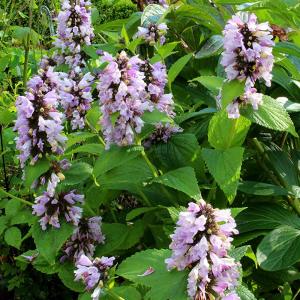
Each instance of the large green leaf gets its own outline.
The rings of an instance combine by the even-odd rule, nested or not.
[[[18,249],[19,249],[22,241],[21,232],[18,227],[11,227],[5,231],[4,239],[6,243],[10,246],[12,246]]]
[[[218,95],[222,87],[224,80],[224,78],[215,76],[201,76],[193,79],[192,81],[196,81],[200,83],[213,93],[216,97]]]
[[[196,200],[202,199],[201,198],[201,194],[198,185],[194,170],[193,168],[189,167],[184,167],[174,170],[173,170],[161,176],[154,179],[153,181],[162,184],[180,191],[186,194],[192,198]]]
[[[147,6],[146,6],[141,17],[141,23],[143,26],[147,26],[152,23],[157,23],[161,17],[162,17],[166,10],[163,6],[156,4],[151,4]]]
[[[300,260],[300,230],[289,226],[283,226],[279,227],[268,234],[264,238],[257,248],[257,259],[260,267],[268,271],[274,271],[281,270],[293,265],[295,263]]]
[[[236,219],[238,226],[239,232],[242,233],[256,230],[273,229],[281,225],[289,225],[300,229],[300,218],[290,211],[278,205],[273,204],[265,204],[257,205],[248,208],[239,213]]]
[[[41,159],[43,160],[39,160],[36,164],[32,165],[29,164],[25,169],[25,179],[24,183],[25,187],[30,188],[30,187],[34,181],[40,177],[43,174],[48,171],[50,167],[50,163],[49,160],[45,159]]]
[[[241,110],[243,115],[248,118],[252,121],[260,125],[270,129],[281,131],[286,131],[290,133],[295,136],[298,136],[295,130],[294,124],[289,115],[282,105],[274,99],[268,96],[264,95],[263,98],[263,103],[260,105],[258,110],[253,110],[253,108],[249,106],[246,108]]]
[[[199,59],[208,57],[212,56],[217,55],[220,53],[223,46],[223,37],[220,35],[214,35],[212,36],[211,36],[197,53],[196,52],[195,58]]]
[[[81,183],[88,179],[91,176],[92,172],[92,166],[87,163],[83,162],[73,163],[72,166],[63,174],[65,175],[65,179],[63,182],[63,184],[68,185],[73,185]]]
[[[103,152],[99,158],[96,162],[93,170],[93,174],[97,177],[102,174],[103,174],[112,169],[126,163],[127,162],[135,158],[140,154],[143,149],[142,147],[121,147],[113,146],[108,150]]]
[[[73,291],[78,292],[82,292],[86,289],[85,288],[82,282],[74,281],[74,274],[75,266],[73,263],[69,262],[66,262],[60,265],[60,266],[58,275],[61,280],[64,284],[64,285]]]
[[[238,183],[240,176],[240,172],[243,159],[243,154],[244,150],[241,146],[228,149],[224,150],[212,149],[202,149],[202,155],[205,161],[209,171],[212,175],[220,187],[224,192],[229,202],[232,203],[236,194]]]
[[[232,80],[234,81],[225,81],[222,87],[222,99],[221,97],[222,107],[224,108],[235,99],[243,94],[245,89],[245,83],[242,81],[236,80]]]
[[[238,189],[238,190],[247,194],[253,195],[266,196],[287,196],[288,192],[287,190],[279,186],[278,186],[271,184],[259,182],[249,181],[244,181],[239,184]]]
[[[241,300],[257,300],[255,296],[253,294],[248,288],[243,285],[241,285],[236,288],[236,291]]]
[[[73,231],[73,227],[70,223],[61,222],[61,226],[59,229],[51,227],[46,230],[42,230],[40,225],[37,221],[33,226],[33,230],[32,234],[37,248],[40,254],[46,259],[49,264],[54,264],[56,256],[58,252],[66,241],[69,238]]]
[[[117,274],[135,283],[151,287],[151,289],[147,294],[147,298],[158,300],[180,300],[187,299],[186,289],[187,281],[187,271],[183,271],[179,272],[174,270],[169,273],[166,268],[165,259],[171,256],[171,251],[164,249],[159,250],[155,249],[150,249],[145,251],[139,252],[123,261],[117,270]],[[151,267],[155,271],[151,274],[146,276],[141,276]],[[170,283],[172,283],[172,287],[170,289]]]
[[[209,126],[208,135],[208,139],[211,146],[217,149],[224,150],[232,147],[241,146],[245,139],[248,131],[252,123],[246,118],[241,116],[240,118],[236,119],[229,119],[225,110],[222,110],[215,114],[211,120]]]

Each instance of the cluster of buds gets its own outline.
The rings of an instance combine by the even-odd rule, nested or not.
[[[87,291],[93,291],[92,296],[92,300],[98,300],[100,296],[102,290],[106,282],[109,278],[108,270],[112,267],[115,259],[115,257],[106,257],[96,258],[93,260],[89,259],[86,255],[82,255],[77,262],[76,265],[77,270],[75,270],[75,281],[82,280],[86,287]]]
[[[27,160],[31,157],[31,164],[35,164],[37,160],[51,154],[61,155],[63,153],[66,137],[62,135],[64,115],[58,111],[60,79],[58,73],[54,72],[53,67],[46,63],[44,58],[41,64],[45,67],[40,69],[37,75],[30,79],[27,85],[27,91],[24,96],[19,96],[16,103],[17,111],[17,118],[15,128],[18,132],[18,136],[16,140],[16,146],[20,153],[19,158],[23,169]]]
[[[52,196],[47,192],[45,192],[40,196],[35,199],[35,203],[33,206],[33,214],[41,217],[40,224],[43,230],[47,230],[47,224],[48,224],[56,228],[60,228],[60,223],[63,218],[68,222],[78,226],[82,213],[82,208],[75,204],[83,204],[84,196],[76,193],[73,191],[69,192],[56,194]]]
[[[90,218],[81,218],[70,239],[66,243],[64,249],[65,255],[61,259],[61,261],[65,261],[66,259],[70,259],[76,262],[80,258],[82,254],[86,255],[88,257],[93,257],[95,249],[95,244],[104,244],[105,237],[102,233],[101,228],[101,224],[102,218],[97,216]]]
[[[175,232],[171,235],[172,241],[170,245],[172,252],[172,257],[165,260],[169,270],[175,268],[180,271],[186,269],[190,271],[188,278],[188,284],[187,288],[189,297],[194,300],[203,299],[234,300],[239,299],[234,290],[238,283],[239,273],[239,263],[237,263],[228,255],[228,251],[231,247],[232,235],[239,233],[236,229],[236,223],[232,217],[229,209],[225,210],[214,209],[211,205],[202,200],[200,203],[189,203],[187,211],[179,213],[179,218]]]
[[[162,46],[164,44],[166,40],[165,36],[167,32],[168,28],[166,24],[165,23],[157,24],[152,23],[145,27],[138,27],[138,32],[136,33],[136,37],[138,38],[142,38],[147,43],[152,46],[156,44],[158,41]]]
[[[244,20],[235,14],[228,22],[223,32],[224,36],[224,48],[225,50],[222,55],[221,63],[225,68],[228,80],[232,80],[237,79],[245,82],[245,93],[256,94],[249,99],[248,95],[244,95],[241,99],[230,105],[228,109],[230,111],[229,115],[238,117],[239,113],[231,113],[235,110],[238,110],[238,103],[252,102],[252,98],[257,96],[256,92],[251,91],[258,79],[264,79],[266,86],[270,86],[272,77],[271,71],[273,67],[274,59],[272,54],[272,50],[274,45],[272,30],[268,23],[257,23],[257,17],[253,14],[244,14]],[[258,108],[254,105],[252,105],[254,109]]]

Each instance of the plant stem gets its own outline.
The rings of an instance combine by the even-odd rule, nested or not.
[[[0,135],[1,149],[2,155],[1,153],[2,159],[2,165],[4,174],[4,178],[5,188],[8,193],[9,189],[9,183],[6,170],[5,158],[4,151],[4,146],[2,132],[2,125],[0,125]]]
[[[159,176],[155,166],[152,164],[144,150],[143,149],[141,153],[144,159],[152,172],[154,177],[158,177]]]
[[[2,194],[8,197],[19,201],[23,203],[24,204],[31,206],[34,204],[28,201],[13,195],[5,191],[1,188],[0,189],[0,194]]]

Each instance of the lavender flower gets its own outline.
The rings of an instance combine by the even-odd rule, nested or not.
[[[88,219],[83,217],[79,222],[79,223],[70,239],[66,243],[64,249],[65,255],[61,258],[61,262],[67,259],[72,259],[76,262],[81,256],[83,254],[89,257],[93,256],[95,248],[95,244],[104,243],[105,237],[102,233],[101,228],[101,223],[102,217],[93,217]]]
[[[84,196],[75,193],[75,191],[71,191],[67,193],[61,193],[58,195],[51,196],[48,192],[44,192],[41,196],[37,197],[33,206],[33,214],[43,218],[40,219],[40,224],[43,230],[47,230],[47,224],[51,225],[56,228],[60,228],[60,219],[65,218],[67,222],[70,222],[77,226],[81,217],[82,213],[82,208],[74,205],[78,203],[83,203]]]
[[[246,89],[253,87],[256,80],[261,78],[265,80],[267,86],[270,86],[272,77],[271,73],[273,66],[274,59],[272,53],[272,47],[274,46],[272,31],[268,23],[257,23],[257,17],[253,14],[245,14],[245,20],[242,20],[239,16],[235,15],[228,22],[223,32],[224,36],[224,48],[225,50],[222,55],[221,63],[225,68],[228,80],[238,79],[241,80],[246,80]]]
[[[159,123],[154,126],[156,127],[154,132],[144,141],[143,145],[145,148],[149,148],[154,144],[163,143],[167,143],[171,137],[175,134],[183,131],[179,126],[172,124],[167,123],[165,124]]]
[[[174,103],[172,98],[173,98],[172,94],[165,94],[165,89],[167,82],[167,77],[166,66],[160,62],[158,62],[152,65],[146,60],[141,65],[140,69],[144,74],[144,80],[146,84],[145,92],[146,92],[144,97],[148,99],[154,107],[160,111],[165,113],[171,117],[175,116],[173,109]]]
[[[188,294],[191,299],[209,299],[213,298],[217,300],[232,299],[239,299],[234,290],[238,283],[239,273],[238,269],[239,265],[228,255],[228,251],[231,247],[232,235],[238,233],[234,219],[231,216],[230,210],[221,210],[215,209],[209,204],[202,200],[199,204],[189,203],[187,211],[180,213],[175,232],[171,235],[172,241],[170,245],[172,252],[172,257],[166,260],[168,270],[175,268],[179,270],[191,269],[188,278]]]
[[[57,154],[59,155],[63,153],[66,139],[62,134],[63,127],[62,124],[64,117],[57,109],[59,96],[57,90],[59,87],[59,81],[58,74],[53,71],[53,67],[46,64],[44,60],[45,69],[39,69],[39,74],[30,79],[27,85],[27,91],[25,96],[19,96],[16,103],[17,111],[17,120],[14,129],[18,131],[18,136],[16,140],[16,147],[21,152],[19,158],[23,169],[27,160],[32,156],[31,164],[33,164],[40,158],[44,157],[48,154]]]
[[[239,110],[240,106],[246,105],[247,104],[251,104],[254,110],[258,110],[258,106],[262,104],[262,99],[263,95],[259,93],[258,94],[256,88],[251,88],[245,92],[245,94],[238,98],[228,105],[226,109],[228,113],[228,117],[232,119],[236,119],[240,117],[240,112]]]
[[[109,268],[113,266],[113,263],[116,257],[106,257],[96,258],[92,261],[86,255],[81,255],[79,259],[76,264],[75,277],[75,281],[82,280],[84,283],[88,291],[94,290],[92,297],[93,300],[98,300],[105,282],[108,278],[108,272]]]
[[[164,44],[166,40],[165,35],[167,32],[168,28],[166,24],[165,23],[157,24],[152,23],[145,27],[138,27],[138,32],[137,32],[135,37],[144,39],[148,44],[152,45],[152,46],[158,42],[162,45]]]
[[[91,107],[92,98],[91,89],[91,84],[93,83],[94,77],[90,73],[86,73],[84,76],[80,74],[74,74],[74,78],[67,77],[63,78],[62,85],[63,89],[61,92],[62,105],[65,111],[67,119],[71,121],[72,129],[80,129],[84,128],[85,124],[85,116],[87,112]]]
[[[84,0],[74,0],[76,1],[63,0],[61,10],[58,16],[57,38],[54,44],[60,50],[62,55],[56,55],[59,63],[65,62],[72,68],[80,72],[80,68],[85,66],[84,52],[82,50],[81,45],[90,45],[91,41],[94,36],[91,20],[91,2]]]
[[[141,117],[146,110],[151,110],[151,105],[144,97],[145,89],[144,74],[139,70],[142,62],[137,56],[129,58],[126,53],[123,51],[114,58],[109,53],[104,53],[102,60],[108,64],[104,70],[100,72],[99,77],[100,82],[97,87],[99,94],[102,116],[101,124],[102,126],[107,148],[109,148],[110,144],[114,143],[120,146],[126,146],[134,143],[135,134],[140,133],[144,123]]]

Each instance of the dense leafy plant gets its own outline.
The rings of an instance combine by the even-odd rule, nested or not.
[[[1,164],[0,211],[0,237],[1,265],[0,290],[6,299],[144,299],[159,300],[208,299],[296,299],[300,291],[299,249],[300,241],[299,162],[300,30],[300,1],[240,0],[130,1],[103,1],[92,3],[86,0],[39,2],[28,0],[26,10],[20,10],[22,3],[2,1],[0,38],[2,50],[0,54],[1,84],[0,109]],[[117,6],[127,8],[119,15]],[[38,22],[36,16],[43,16],[43,22]]]

